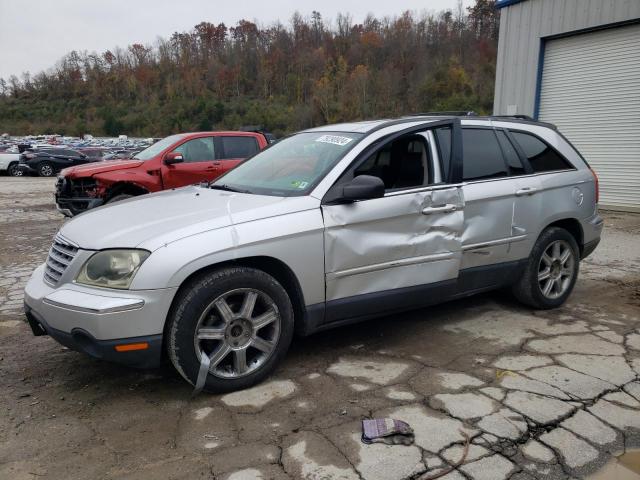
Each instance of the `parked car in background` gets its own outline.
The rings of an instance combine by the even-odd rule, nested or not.
[[[325,126],[291,135],[256,155],[212,183],[164,192],[90,211],[64,224],[54,241],[47,262],[36,269],[25,288],[25,313],[35,335],[49,334],[65,346],[99,358],[142,367],[158,365],[165,352],[179,373],[198,390],[225,391],[248,388],[265,378],[284,357],[295,331],[303,335],[346,324],[509,286],[519,301],[538,310],[559,307],[567,300],[578,278],[579,262],[597,248],[604,222],[598,214],[598,179],[580,154],[552,125],[519,119],[415,116],[407,118]],[[179,157],[191,154],[186,147],[176,151],[185,136],[174,136],[159,142],[159,150],[143,155],[166,160],[168,170]]]
[[[133,158],[133,157],[142,150],[131,150],[127,149],[113,150],[113,149],[107,152],[103,157],[103,160],[114,160],[129,159]]]
[[[0,153],[0,172],[5,173],[10,176],[22,176],[22,171],[18,167],[20,158],[20,154],[17,152],[17,148],[14,148],[15,152],[10,149],[5,150]]]
[[[152,192],[179,187],[204,181],[212,181],[235,166],[243,160],[267,146],[268,142],[263,134],[254,132],[200,132],[172,135],[157,142],[128,160],[113,160],[65,169],[58,178],[55,196],[57,207],[64,215],[71,216],[101,205]]]
[[[44,177],[51,177],[63,169],[70,167],[99,161],[100,159],[96,158],[92,158],[76,150],[62,147],[53,147],[49,148],[43,147],[26,151],[20,155],[19,168],[23,174],[34,174]]]
[[[104,158],[110,151],[110,150],[106,148],[96,147],[81,147],[76,150],[91,159],[100,160]]]

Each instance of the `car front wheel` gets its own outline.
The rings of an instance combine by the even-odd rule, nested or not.
[[[552,227],[547,229],[541,234],[533,248],[526,268],[522,276],[513,288],[514,295],[522,302],[535,308],[544,309],[556,308],[563,304],[572,292],[579,273],[579,247],[574,237],[566,230],[556,227]]]
[[[290,298],[284,288],[271,276],[260,270],[244,267],[233,267],[210,272],[195,278],[182,288],[174,303],[166,331],[168,354],[174,366],[183,377],[193,385],[198,385],[206,377],[202,386],[208,392],[223,392],[247,388],[259,382],[272,372],[285,355],[292,340],[294,319]]]
[[[127,194],[120,194],[114,196],[108,200],[107,201],[106,203],[109,204],[114,203],[133,197],[133,195]]]

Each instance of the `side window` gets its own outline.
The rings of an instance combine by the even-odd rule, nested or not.
[[[485,129],[463,128],[462,132],[463,146],[463,180],[468,181],[472,180],[487,179],[508,176],[508,171],[496,135],[492,129]]]
[[[79,156],[80,155],[76,152],[71,150],[63,149],[51,149],[51,154],[60,156],[69,157]]]
[[[193,162],[211,161],[215,159],[215,154],[213,141],[213,137],[206,137],[202,138],[198,138],[190,140],[179,146],[175,150],[183,155],[184,161],[188,163]]]
[[[377,176],[382,179],[387,190],[403,189],[423,186],[429,183],[430,173],[430,155],[426,139],[420,135],[411,134],[397,139],[388,143],[381,149],[371,155],[355,169],[354,176],[363,175]]]
[[[501,130],[497,130],[496,133],[502,152],[509,168],[509,173],[512,175],[522,175],[526,172],[517,152],[512,144],[509,140],[505,132]]]
[[[574,168],[564,158],[540,139],[530,134],[514,131],[510,131],[527,158],[534,172],[543,172],[569,169]]]
[[[247,136],[226,136],[222,138],[222,142],[225,158],[230,159],[246,158],[252,155],[258,151],[258,147],[255,138]]]
[[[451,127],[444,127],[433,130],[437,141],[438,152],[441,162],[441,173],[443,181],[447,181],[449,175],[449,171],[451,160],[451,148],[452,140]]]

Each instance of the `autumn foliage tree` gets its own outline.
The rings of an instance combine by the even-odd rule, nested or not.
[[[262,125],[279,135],[320,124],[380,117],[390,117],[430,110],[473,110],[483,113],[491,111],[499,18],[494,0],[478,0],[465,11],[459,4],[458,9],[418,15],[408,11],[394,18],[369,16],[357,24],[347,15],[340,15],[331,23],[315,10],[308,18],[294,12],[288,26],[277,23],[264,28],[244,19],[231,28],[222,23],[201,22],[188,32],[177,32],[153,45],[134,44],[100,53],[72,51],[48,71],[0,80],[0,130],[18,134],[49,133],[111,135],[163,136],[173,132],[223,128],[234,129],[244,125]]]

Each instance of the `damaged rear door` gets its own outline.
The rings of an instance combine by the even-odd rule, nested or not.
[[[371,314],[434,303],[455,287],[461,260],[461,237],[464,221],[464,200],[460,186],[441,182],[440,169],[436,168],[437,152],[428,128],[413,129],[392,135],[374,148],[367,149],[347,170],[325,197],[322,208],[325,226],[326,322],[331,323],[342,319],[366,316]],[[344,204],[331,204],[331,193],[358,175],[371,175],[380,177],[386,185],[384,197]],[[439,122],[440,127],[446,126],[445,122]]]

